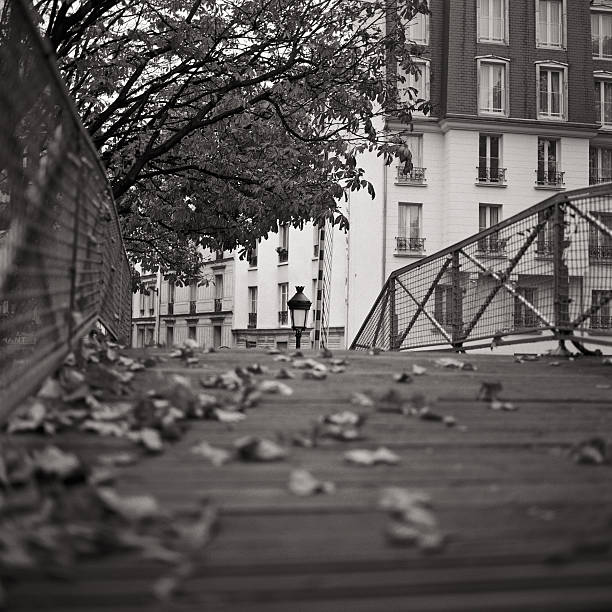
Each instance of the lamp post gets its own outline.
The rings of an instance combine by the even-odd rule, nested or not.
[[[292,328],[295,332],[296,338],[296,349],[301,349],[301,337],[302,333],[306,327],[307,318],[311,303],[303,293],[304,286],[296,286],[296,290],[297,292],[287,303],[290,312]]]

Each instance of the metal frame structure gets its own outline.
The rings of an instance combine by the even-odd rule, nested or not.
[[[557,340],[564,350],[566,341],[573,341],[582,352],[589,352],[583,344],[612,345],[612,320],[610,302],[612,298],[612,182],[557,194],[502,222],[432,255],[392,272],[351,345],[352,350],[363,350],[375,347],[395,351],[428,348],[448,349],[459,351],[487,346]],[[484,247],[493,239],[505,247],[494,253]]]
[[[131,274],[122,239],[117,212],[106,173],[54,63],[52,51],[40,35],[25,0],[9,0],[2,5],[0,20],[0,204],[0,418],[4,416],[53,371],[80,338],[99,323],[118,341],[129,341],[131,321]]]

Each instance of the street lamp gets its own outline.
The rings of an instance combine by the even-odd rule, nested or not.
[[[307,318],[311,303],[303,293],[304,286],[296,286],[296,290],[297,292],[287,303],[290,312],[292,327],[295,332],[296,338],[296,349],[301,349],[301,344],[300,342],[302,333],[306,327]]]

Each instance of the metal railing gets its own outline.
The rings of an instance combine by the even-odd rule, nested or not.
[[[403,166],[397,166],[396,184],[424,184],[426,181],[426,168],[420,167],[414,167],[408,172],[403,172]]]
[[[288,311],[286,310],[281,310],[283,311],[278,311],[278,319],[279,325],[287,325],[288,323]]]
[[[505,184],[506,180],[506,168],[483,166],[477,166],[477,182],[483,184],[495,184],[493,185]]]
[[[539,168],[535,170],[536,176],[536,186],[561,187],[564,183],[564,176],[565,172],[559,171],[549,166],[548,168]]]
[[[247,327],[250,328],[256,328],[257,326],[257,313],[248,313],[248,322]]]
[[[10,0],[0,5],[0,309],[0,411],[2,418],[61,362],[77,340],[98,322],[119,341],[129,342],[131,320],[131,275],[122,240],[116,209],[106,174],[51,58],[52,54],[40,36],[24,0]]]
[[[556,195],[500,223],[439,252],[392,272],[352,344],[351,349],[367,349],[377,347],[387,350],[407,350],[427,347],[460,350],[489,346],[493,340],[495,344],[511,344],[545,340],[572,341],[585,352],[584,342],[612,346],[612,264],[604,256],[612,252],[612,183],[608,183]],[[495,257],[482,257],[485,244],[487,254],[494,250]]]
[[[424,251],[425,245],[425,238],[421,237],[396,237],[396,252],[420,252]]]

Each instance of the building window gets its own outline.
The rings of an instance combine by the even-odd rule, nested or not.
[[[189,326],[188,327],[188,339],[196,340],[196,335],[197,329],[195,325],[191,325]]]
[[[499,223],[501,219],[502,206],[490,204],[479,204],[479,231],[481,232]],[[498,232],[494,232],[478,240],[478,251],[482,254],[503,255],[505,251],[505,246],[506,240],[500,238]]]
[[[247,254],[248,267],[254,268],[257,267],[258,261],[258,243],[256,243],[254,248],[248,249]]]
[[[288,325],[288,309],[287,305],[288,297],[288,283],[281,283],[278,285],[279,301],[279,311],[278,315],[279,319],[279,326],[284,326]]]
[[[560,48],[564,47],[564,12],[564,0],[536,0],[537,41],[537,47]]]
[[[404,163],[397,166],[396,184],[412,184],[423,185],[426,181],[426,168],[423,167],[423,139],[422,135],[409,135],[402,138],[403,145],[410,151],[412,168],[408,169]]]
[[[169,304],[174,303],[175,299],[175,282],[173,281],[169,281],[168,286],[168,302]]]
[[[215,274],[215,287],[214,310],[216,312],[221,312],[223,309],[224,285],[224,278],[223,274]]]
[[[538,161],[536,173],[536,182],[538,186],[559,187],[564,184],[564,172],[560,172],[560,141],[553,139],[540,137],[538,140]]]
[[[406,39],[420,45],[429,45],[429,18],[428,14],[418,13],[406,24],[405,31]]]
[[[318,281],[315,277],[312,281],[312,299],[311,297],[312,304],[312,311],[311,309],[312,317],[312,327],[314,328],[316,323],[316,319],[318,307],[317,291],[318,285]]]
[[[540,320],[533,310],[526,305],[522,300],[515,296],[514,299],[514,326],[515,330],[537,328],[540,324]],[[516,287],[517,294],[521,296],[535,308],[537,308],[537,289],[534,287]]]
[[[591,24],[593,56],[597,58],[612,58],[612,12],[591,13]]]
[[[410,72],[406,72],[402,67],[398,66],[397,70],[398,76],[398,91],[399,101],[404,104],[416,104],[419,100],[428,101],[430,97],[430,65],[428,61],[420,59],[412,59],[413,63]],[[412,111],[418,114],[423,112],[417,110]]]
[[[174,327],[169,325],[166,329],[166,346],[171,347],[174,345]]]
[[[604,127],[612,128],[612,81],[608,80],[597,80],[595,83],[595,94],[596,116],[596,121]]]
[[[536,252],[539,257],[547,257],[552,256],[554,249],[554,224],[552,218],[546,219],[546,211],[540,211],[538,214],[538,224],[544,223],[544,225],[537,235]]]
[[[141,285],[140,298],[140,316],[144,316],[145,312],[146,302],[146,292],[145,288]]]
[[[425,239],[421,236],[421,220],[422,204],[417,204],[400,202],[398,205],[398,230],[396,238],[396,252],[400,253],[405,252],[423,252]]]
[[[453,320],[452,314],[453,312],[452,285],[439,284],[435,286],[434,295],[434,317],[441,326],[446,327],[451,327]]]
[[[538,92],[538,117],[544,119],[566,119],[566,80],[567,69],[565,66],[561,67],[554,67],[537,64],[536,68],[537,72]]]
[[[502,136],[498,135],[484,134],[479,134],[479,165],[477,169],[478,173],[478,182],[485,184],[501,184],[505,183],[506,169],[501,167],[501,154]]]
[[[258,290],[257,286],[249,286],[248,289],[248,328],[256,328],[257,324],[257,310]]]
[[[506,15],[507,7],[505,0],[479,0],[478,5],[478,38],[480,42],[506,43],[507,39]]]
[[[313,258],[319,258],[319,254],[320,246],[319,248],[320,236],[320,229],[318,225],[314,223],[313,228]]]
[[[594,184],[612,181],[612,149],[600,147],[591,147],[589,151],[589,183]]]
[[[503,61],[493,61],[481,59],[478,62],[479,86],[479,114],[508,115],[507,90],[507,63]]]
[[[612,319],[610,311],[610,301],[612,298],[612,291],[606,290],[592,290],[592,295],[591,310],[596,312],[590,316],[590,327],[593,329],[608,329],[612,328]]]
[[[589,224],[589,256],[591,260],[606,260],[608,263],[612,258],[612,239],[593,224]],[[610,230],[612,231],[612,213],[591,212],[589,213]]]
[[[278,245],[277,250],[279,257],[279,263],[283,263],[288,261],[289,235],[289,228],[288,224],[281,224],[279,227],[279,247]]]

